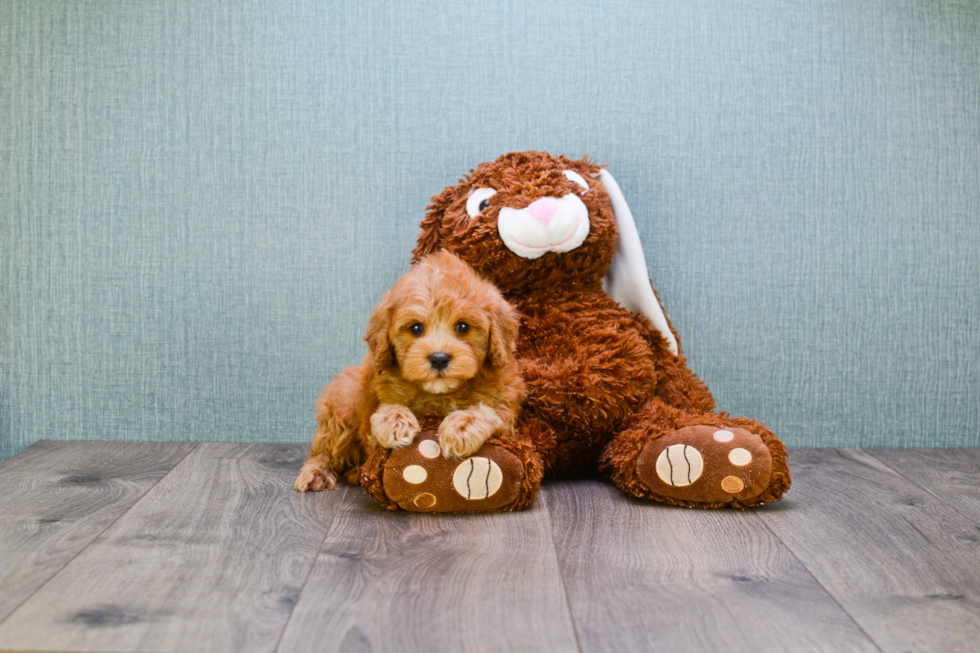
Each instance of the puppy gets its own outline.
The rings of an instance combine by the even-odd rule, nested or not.
[[[318,427],[309,456],[294,485],[299,492],[333,489],[339,476],[352,485],[359,483],[360,469],[373,447],[393,449],[411,444],[420,431],[418,417],[441,416],[437,439],[444,457],[466,457],[475,453],[494,432],[512,429],[525,392],[514,351],[518,327],[518,314],[493,285],[484,280],[455,255],[441,251],[423,258],[386,293],[371,317],[365,338],[370,350],[361,366],[348,368],[326,387],[317,404]]]

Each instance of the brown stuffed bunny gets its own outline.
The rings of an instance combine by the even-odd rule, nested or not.
[[[385,504],[413,510],[507,509],[529,505],[538,486],[541,464],[549,477],[570,477],[601,473],[630,495],[683,506],[745,508],[775,501],[791,486],[784,445],[758,421],[716,413],[712,395],[686,364],[677,339],[651,287],[633,218],[612,176],[595,163],[539,152],[509,153],[476,168],[471,174],[433,199],[414,252],[415,259],[443,248],[456,254],[500,288],[522,314],[517,351],[528,392],[513,442],[490,442],[470,460],[438,462],[446,469],[430,470],[425,488],[404,482],[401,470],[422,461],[417,446],[375,456],[365,467],[361,485]],[[447,499],[425,507],[413,504],[412,497],[422,493]],[[489,501],[498,491],[507,501]]]

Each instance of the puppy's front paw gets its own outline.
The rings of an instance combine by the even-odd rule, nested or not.
[[[383,404],[371,417],[371,436],[374,444],[383,448],[392,449],[400,448],[411,444],[420,430],[419,424],[414,414],[405,406],[394,404]]]
[[[449,413],[440,424],[438,431],[438,440],[443,456],[447,458],[451,457],[464,458],[473,455],[495,431],[503,427],[503,421],[493,409],[481,404],[476,407]]]
[[[294,484],[294,488],[300,492],[332,490],[336,487],[336,476],[327,459],[321,456],[315,456],[307,460]]]

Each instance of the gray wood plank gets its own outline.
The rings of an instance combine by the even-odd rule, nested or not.
[[[794,483],[791,495],[758,514],[883,651],[976,651],[980,635],[980,531],[977,525],[866,452],[851,450],[797,450],[792,452]]]
[[[0,464],[0,617],[0,623],[135,503],[191,451],[195,445],[179,443],[65,442],[43,441],[35,444]]]
[[[546,509],[542,503],[519,513],[463,515],[425,515],[384,511],[360,491],[348,491],[338,519],[329,534],[297,604],[279,649],[280,653],[342,651],[398,652],[403,651],[577,651],[574,633],[557,566]]]
[[[331,493],[296,494],[291,485],[309,447],[304,445],[201,444],[135,506],[0,625],[0,648],[87,651],[272,651],[277,643],[342,495]]]
[[[975,524],[980,525],[980,449],[918,449],[914,450],[892,449],[868,450],[868,453],[901,474],[907,479],[933,494],[972,520]]]
[[[582,651],[669,651],[873,651],[877,648],[753,512],[707,511],[676,508],[628,498],[610,484],[598,481],[576,481],[551,484],[545,489],[559,561]]]

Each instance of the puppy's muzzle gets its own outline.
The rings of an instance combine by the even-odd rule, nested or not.
[[[434,370],[439,371],[445,370],[448,366],[451,360],[451,356],[445,352],[436,352],[431,354],[430,354],[428,358],[430,365]]]

